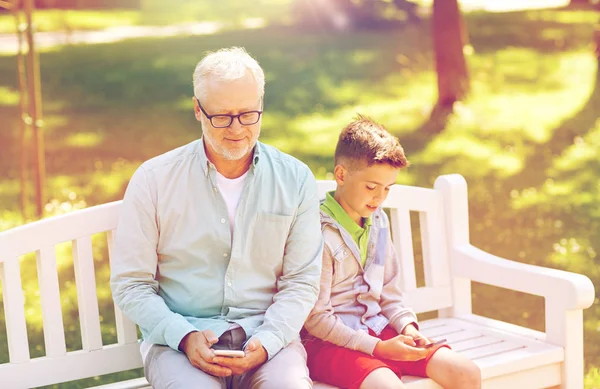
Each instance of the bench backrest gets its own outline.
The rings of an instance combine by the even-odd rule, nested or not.
[[[0,364],[0,381],[3,388],[27,388],[69,381],[142,367],[138,346],[138,333],[135,325],[122,315],[115,306],[116,344],[103,345],[96,279],[95,256],[102,255],[96,246],[105,246],[109,258],[121,202],[113,202],[38,221],[0,233],[0,273],[9,358],[9,363]],[[443,198],[444,190],[395,185],[384,205],[389,211],[394,243],[402,264],[402,285],[406,293],[407,304],[418,312],[433,311],[453,306],[446,232],[448,224],[443,211],[449,205]],[[82,350],[67,351],[57,263],[61,263],[61,253],[65,253],[65,244],[71,248],[77,297]],[[27,317],[21,273],[25,255],[34,256],[39,288],[45,357],[31,358],[27,327]],[[417,281],[410,212],[415,210],[419,214],[424,284],[417,288]],[[334,181],[319,181],[319,195],[324,198],[326,192],[335,188]]]

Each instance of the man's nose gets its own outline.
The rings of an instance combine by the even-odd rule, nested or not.
[[[231,131],[235,131],[233,132],[239,131],[241,130],[243,126],[239,120],[239,116],[235,118],[234,117],[229,127]]]

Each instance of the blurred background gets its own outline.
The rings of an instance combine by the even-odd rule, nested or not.
[[[192,70],[206,51],[234,45],[243,46],[261,63],[266,73],[265,111],[261,139],[306,162],[319,179],[331,178],[334,146],[339,132],[359,111],[382,123],[401,140],[412,165],[399,176],[399,183],[430,187],[439,174],[461,173],[469,183],[471,240],[478,247],[509,259],[582,273],[596,284],[596,304],[584,312],[585,336],[586,389],[600,388],[600,81],[598,77],[600,49],[600,2],[581,0],[232,0],[108,0],[0,0],[0,197],[0,231],[37,219],[121,199],[132,172],[145,160],[202,136],[192,110]],[[473,287],[475,313],[544,331],[544,299],[478,284]],[[72,257],[67,246],[59,248],[59,274],[68,350],[81,349]],[[45,355],[34,256],[24,256],[22,271],[32,357]],[[104,344],[116,342],[105,237],[94,237],[97,280]],[[142,375],[137,370],[53,387],[79,388]],[[0,363],[8,361],[4,315],[0,313]],[[34,9],[35,41],[23,10]],[[420,262],[420,243],[415,241],[415,254]],[[412,227],[419,230],[416,215]]]

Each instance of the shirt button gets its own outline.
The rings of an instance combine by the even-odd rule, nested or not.
[[[223,253],[223,257],[227,257],[228,255],[228,253]]]
[[[227,286],[230,287],[232,286],[232,282],[230,280],[228,283],[227,281]]]
[[[217,187],[213,187],[214,191],[217,192],[218,191]]]
[[[220,222],[224,224],[226,221],[225,217],[224,219],[223,217],[220,221],[222,221]]]

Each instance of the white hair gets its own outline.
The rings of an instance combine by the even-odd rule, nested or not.
[[[264,94],[264,87],[265,81],[264,72],[256,60],[249,55],[243,47],[231,47],[208,53],[197,65],[193,74],[193,83],[194,93],[197,98],[201,98],[205,97],[206,85],[207,80],[211,77],[216,77],[221,80],[231,81],[240,79],[244,77],[247,70],[251,71],[257,83],[261,98]]]

